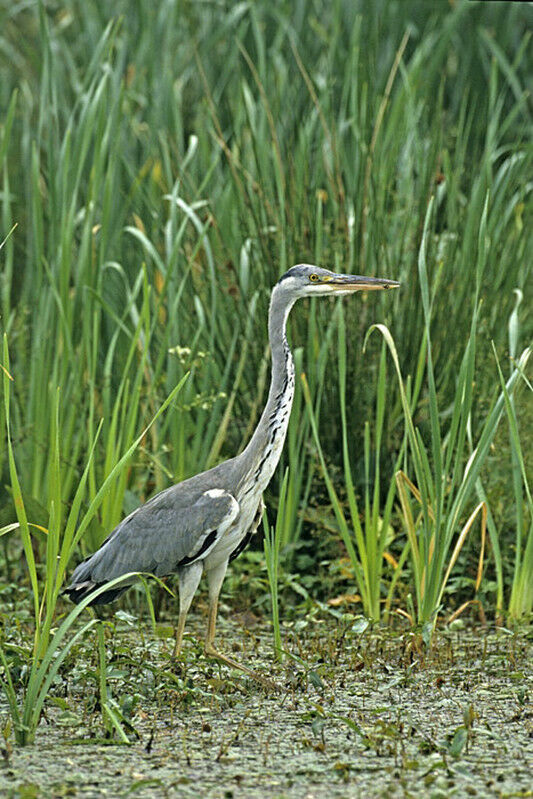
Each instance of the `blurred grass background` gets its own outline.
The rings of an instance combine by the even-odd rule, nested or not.
[[[53,436],[59,430],[62,514],[69,509],[100,419],[105,420],[88,479],[89,501],[178,380],[189,370],[191,375],[171,408],[156,423],[106,497],[80,546],[90,552],[125,514],[156,491],[237,452],[246,442],[265,400],[269,374],[266,321],[270,287],[288,267],[300,262],[401,280],[399,293],[357,298],[344,306],[347,346],[346,407],[353,478],[359,493],[375,472],[387,491],[404,432],[398,386],[389,379],[379,473],[364,467],[364,422],[373,418],[377,395],[380,341],[375,335],[362,355],[362,339],[372,321],[386,322],[394,337],[403,374],[413,377],[414,417],[424,435],[430,416],[423,375],[427,344],[416,262],[428,203],[435,196],[427,257],[432,306],[432,350],[443,429],[451,415],[457,377],[474,310],[478,232],[487,195],[487,256],[479,297],[474,404],[470,420],[474,441],[500,386],[491,341],[509,374],[509,318],[522,291],[514,318],[518,353],[532,337],[531,223],[532,155],[531,8],[528,4],[367,0],[249,2],[119,1],[0,3],[0,115],[1,327],[8,334],[12,374],[11,433],[28,519],[47,527],[54,489]],[[329,301],[299,305],[290,320],[290,334],[299,368],[306,374],[324,453],[342,497],[337,318]],[[275,507],[285,466],[289,465],[287,543],[308,539],[298,566],[303,580],[320,556],[328,502],[299,384],[287,444],[268,502]],[[482,477],[504,551],[512,553],[516,536],[508,434],[501,426]],[[523,452],[531,451],[533,436],[531,393],[522,384],[515,400]],[[14,519],[4,433],[2,426],[0,503],[3,525]],[[458,593],[469,584],[478,544],[465,548],[462,577],[453,584]],[[18,569],[16,543],[3,536],[4,558],[11,578]],[[512,580],[511,553],[503,563],[507,579]],[[60,391],[58,423],[54,412],[57,387]]]

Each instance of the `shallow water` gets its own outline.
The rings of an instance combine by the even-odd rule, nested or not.
[[[183,666],[173,673],[169,669],[170,640],[120,628],[108,642],[108,687],[119,705],[135,697],[131,721],[139,737],[130,747],[103,741],[102,716],[89,702],[94,669],[88,654],[85,677],[79,653],[68,679],[54,687],[63,696],[48,705],[32,747],[6,749],[0,770],[0,794],[11,797],[56,796],[92,797],[126,795],[157,797],[307,797],[398,797],[531,796],[533,765],[533,676],[531,672],[532,644],[527,638],[499,630],[438,633],[431,651],[424,651],[414,636],[376,631],[359,635],[329,623],[287,634],[286,647],[296,656],[280,666],[273,662],[269,627],[246,629],[236,623],[221,622],[220,644],[235,657],[272,677],[280,687],[279,693],[267,691],[253,680],[205,658],[194,638],[186,641]],[[203,621],[197,618],[190,625],[191,632],[203,632]],[[4,727],[7,707],[2,703],[0,713]]]

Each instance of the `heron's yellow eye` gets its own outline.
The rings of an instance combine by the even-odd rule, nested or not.
[[[312,274],[311,274],[309,278],[311,282],[317,282],[319,279],[318,275],[314,273]]]

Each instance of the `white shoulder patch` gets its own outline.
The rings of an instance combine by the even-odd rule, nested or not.
[[[215,498],[223,496],[227,493],[225,490],[221,489],[212,489],[205,492],[204,495],[211,498]]]

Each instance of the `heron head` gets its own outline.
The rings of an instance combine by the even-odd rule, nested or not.
[[[296,298],[308,296],[329,295],[338,295],[352,293],[358,291],[383,290],[398,288],[400,284],[396,281],[388,279],[336,273],[317,266],[305,264],[299,264],[288,270],[279,280],[278,287],[287,292],[289,296]]]

